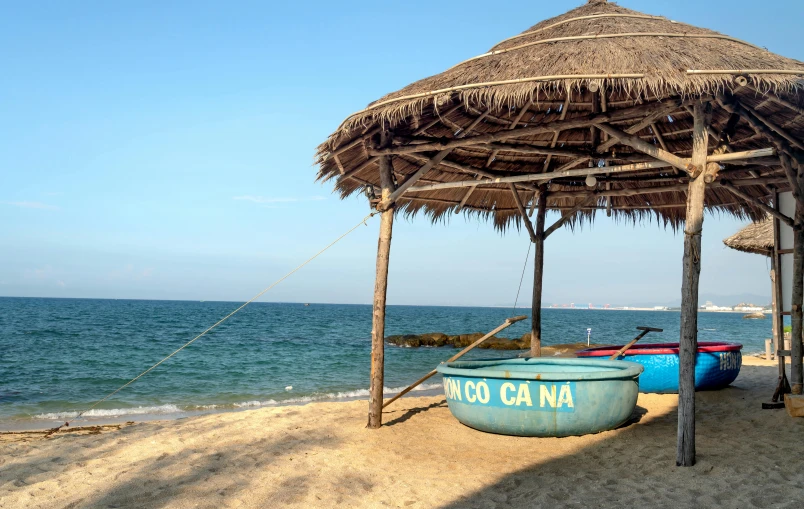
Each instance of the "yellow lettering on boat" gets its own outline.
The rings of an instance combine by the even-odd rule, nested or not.
[[[469,391],[473,391],[475,390],[475,386],[474,382],[470,381],[466,381],[465,385],[464,383],[465,388],[465,392],[466,398],[469,403],[474,403],[476,400],[476,396],[472,395],[473,394]]]
[[[558,403],[558,407],[561,407],[566,404],[566,406],[570,408],[574,408],[574,403],[569,383],[561,386],[559,394]]]
[[[556,408],[556,385],[550,385],[550,391],[548,391],[547,385],[540,385],[540,407],[544,408],[546,401],[552,408]]]
[[[508,405],[512,405],[516,402],[515,398],[508,396],[507,391],[515,391],[514,383],[507,382],[502,384],[500,391],[500,397],[503,404]]]
[[[524,403],[528,406],[532,406],[532,402],[529,389],[527,384],[520,384],[516,400],[516,405],[519,406]]]
[[[485,404],[489,402],[490,396],[490,392],[488,386],[485,382],[481,381],[476,384],[476,395],[477,399],[480,403]]]

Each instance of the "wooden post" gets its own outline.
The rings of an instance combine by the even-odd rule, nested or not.
[[[791,306],[791,324],[792,328],[790,348],[791,364],[791,393],[797,395],[802,394],[804,387],[804,372],[802,364],[802,333],[804,313],[802,309],[804,302],[804,221],[804,211],[801,203],[797,201],[796,205],[795,224],[793,228],[794,239],[793,266],[792,276],[793,280]]]
[[[774,347],[773,351],[777,359],[779,375],[777,388],[772,399],[774,402],[782,398],[787,388],[787,381],[785,360],[785,356],[778,353],[785,349],[784,342],[782,283],[781,256],[779,252],[780,248],[780,219],[773,217],[773,238],[774,242],[772,254],[772,263],[773,299],[774,304],[773,308],[774,320]],[[778,190],[773,190],[773,201],[774,209],[780,211],[779,194]]]
[[[696,178],[690,180],[687,196],[682,283],[679,363],[678,433],[677,438],[677,466],[691,466],[695,464],[695,364],[697,352],[697,321],[702,229],[706,171],[700,171]],[[696,102],[694,109],[693,150],[691,164],[698,168],[705,169],[708,147],[708,117],[711,112],[711,107],[708,103]]]
[[[369,403],[368,428],[376,429],[382,426],[383,387],[384,381],[384,349],[386,298],[390,250],[395,204],[391,203],[381,213],[376,268],[375,290],[373,304],[371,370]],[[393,172],[391,156],[381,156],[379,160],[380,177],[382,192],[382,200],[387,200],[394,191]],[[381,147],[390,146],[390,136],[384,129],[381,133]]]
[[[542,293],[544,260],[545,222],[547,199],[547,193],[546,186],[540,186],[539,200],[538,202],[535,233],[534,276],[532,302],[531,357],[541,357],[541,315]]]

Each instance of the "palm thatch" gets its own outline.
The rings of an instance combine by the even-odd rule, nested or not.
[[[500,230],[523,221],[518,201],[533,207],[541,191],[547,190],[547,209],[576,212],[580,203],[580,219],[591,219],[598,210],[632,221],[653,217],[666,225],[678,227],[685,219],[687,174],[677,168],[656,166],[657,160],[600,131],[603,122],[682,159],[691,157],[693,121],[690,106],[697,99],[713,104],[710,150],[720,142],[728,152],[773,148],[766,157],[722,162],[718,178],[730,181],[743,196],[716,182],[706,187],[705,207],[747,219],[760,220],[772,186],[783,191],[788,186],[778,154],[791,151],[796,165],[804,148],[803,63],[713,31],[634,11],[600,0],[594,0],[563,15],[539,23],[523,33],[497,44],[491,51],[387,95],[346,119],[317,149],[318,180],[336,179],[335,188],[343,198],[360,191],[379,195],[379,158],[392,153],[393,172],[398,185],[413,178],[417,183],[396,200],[397,210],[405,214],[425,213],[435,222],[451,212],[463,212],[491,219]],[[596,166],[620,166],[647,162],[629,172],[627,166],[606,176]],[[519,176],[533,179],[514,183],[516,197],[509,183],[495,183],[493,179]],[[387,130],[393,139],[390,147],[378,148],[380,130]],[[448,154],[419,176],[427,161],[448,148]],[[587,181],[583,169],[598,172],[596,182]],[[443,183],[461,183],[447,188]]]
[[[773,219],[767,216],[764,220],[750,224],[733,235],[723,240],[724,244],[730,248],[748,253],[758,254],[766,256],[771,256],[774,247],[773,230]]]

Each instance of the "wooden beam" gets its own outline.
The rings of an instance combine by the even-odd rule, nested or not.
[[[417,136],[425,132],[429,129],[433,127],[440,122],[441,122],[442,118],[447,116],[458,110],[461,106],[460,102],[459,104],[448,110],[442,114],[437,112],[433,113],[437,115],[437,118],[428,123],[424,126],[416,130],[413,134]]]
[[[451,153],[452,149],[446,149],[441,151],[433,157],[413,174],[406,179],[391,195],[381,201],[378,205],[378,210],[383,210],[401,196],[418,180],[440,163]],[[460,139],[467,134],[483,121],[490,111],[490,109],[478,117],[468,126],[455,135]]]
[[[472,187],[480,185],[506,183],[516,183],[551,180],[564,177],[596,175],[609,173],[613,174],[663,168],[671,165],[663,161],[635,163],[625,165],[574,169],[575,170],[556,171],[544,174],[540,173],[525,174],[507,177],[499,177],[469,181],[448,182],[407,188],[407,192],[419,192],[453,188]],[[727,153],[709,156],[706,162],[732,162],[755,158],[765,157],[775,153],[775,149],[757,149],[748,151]],[[680,159],[686,163],[690,159]]]
[[[670,102],[664,107],[647,116],[639,122],[630,127],[625,130],[626,133],[633,135],[646,128],[660,118],[669,115],[680,107],[676,102]],[[613,138],[603,143],[597,148],[597,153],[604,153],[619,142],[616,138]]]
[[[518,124],[533,103],[532,97],[527,104],[523,107],[515,118],[508,127],[509,131],[515,129]],[[459,203],[459,206],[454,210],[457,215],[465,206],[471,196],[476,188],[474,187],[470,187],[465,194]],[[496,150],[491,152],[484,165],[484,169],[490,167],[497,155],[498,151]],[[478,172],[478,176],[475,180],[480,180],[480,173]]]
[[[496,150],[498,153],[503,151],[542,155],[554,157],[566,157],[570,158],[587,157],[589,155],[583,152],[569,149],[564,149],[548,147],[541,147],[525,144],[499,143],[492,143],[485,145],[477,145],[476,148],[486,148],[492,150]]]
[[[777,218],[792,228],[794,220],[779,212],[737,188],[728,181],[726,180],[720,180],[720,186],[726,188],[735,195],[754,205],[767,214]]]
[[[565,214],[545,231],[544,234],[545,239],[561,227],[568,221],[578,212],[597,198],[597,195],[592,195],[581,201],[569,211]]]
[[[793,146],[800,150],[804,150],[804,142],[794,136],[754,109],[746,105],[742,105],[743,108],[752,115],[760,122],[786,140]]]
[[[630,146],[635,149],[654,158],[668,163],[672,166],[689,174],[694,174],[696,169],[691,163],[687,162],[682,158],[646,142],[637,136],[631,135],[609,124],[601,123],[598,127],[605,132],[614,138],[618,139],[620,143]],[[697,171],[702,171],[702,168]]]
[[[696,460],[695,435],[695,366],[698,347],[697,340],[697,326],[699,283],[701,254],[701,239],[705,191],[705,172],[699,171],[690,183],[687,195],[682,282],[679,368],[678,429],[676,466],[693,466]],[[707,129],[711,112],[711,105],[699,102],[694,105],[694,126],[692,164],[698,168],[704,169],[707,163],[708,143]]]
[[[669,99],[664,102],[653,102],[632,107],[596,114],[587,115],[566,120],[558,120],[547,122],[537,126],[509,130],[509,129],[491,133],[406,147],[392,147],[375,151],[385,155],[429,151],[435,151],[507,140],[513,138],[530,136],[577,128],[586,128],[597,124],[621,121],[644,117],[664,108],[671,103],[681,107],[683,101],[677,99]]]
[[[761,92],[752,85],[747,85],[742,88],[746,88],[754,92],[755,94],[762,95],[769,100],[785,107],[791,110],[799,115],[804,115],[804,108],[801,107],[793,103],[775,95],[771,93],[765,94]]]
[[[532,242],[535,243],[537,242],[536,234],[530,221],[528,216],[514,183],[508,184],[513,195],[516,206],[520,213],[522,219],[528,232]]]
[[[384,376],[384,354],[385,320],[389,259],[393,225],[394,211],[394,206],[392,201],[390,206],[382,210],[377,253],[375,286],[373,302],[371,364],[368,424],[367,428],[374,429],[380,428],[382,424],[382,415]],[[394,190],[393,169],[390,156],[385,156],[380,159],[380,177],[382,192],[382,199],[387,200]],[[389,145],[391,141],[389,133],[383,129],[381,136],[380,145]]]
[[[736,113],[746,120],[755,132],[764,136],[773,142],[785,152],[790,145],[789,141],[758,119],[736,100],[731,100],[722,94],[717,96],[717,101],[723,108],[731,113]]]

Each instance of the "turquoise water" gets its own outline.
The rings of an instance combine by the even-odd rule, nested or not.
[[[367,397],[372,307],[365,305],[255,303],[86,415],[90,421],[221,410],[325,400]],[[0,299],[0,429],[40,426],[66,420],[140,373],[236,308],[238,303],[213,302],[13,298]],[[634,338],[638,324],[666,329],[664,333],[648,335],[644,342],[678,341],[679,314],[675,312],[544,309],[543,332],[545,345],[586,341],[586,329],[591,327],[593,343],[622,343]],[[453,334],[489,331],[513,314],[512,309],[404,306],[388,306],[386,335],[431,332]],[[764,351],[764,339],[770,337],[771,320],[745,320],[737,313],[700,313],[699,318],[699,341],[725,340],[743,342],[746,352]],[[453,348],[403,348],[386,346],[386,385],[388,393],[408,385],[456,352]],[[476,350],[464,358],[513,357],[520,352],[495,352]],[[529,330],[529,320],[512,325],[502,336],[517,338]],[[423,388],[433,390],[440,386],[440,377],[435,377]]]

